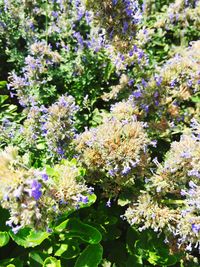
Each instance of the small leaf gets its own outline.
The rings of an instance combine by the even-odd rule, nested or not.
[[[43,143],[38,143],[36,146],[37,149],[40,150],[44,150],[45,148],[45,144]]]
[[[55,231],[60,232],[66,231],[65,233],[68,238],[73,237],[78,237],[84,241],[89,243],[92,244],[96,244],[100,242],[102,238],[102,236],[100,232],[95,228],[87,224],[85,224],[76,219],[68,219],[56,227],[55,226]]]
[[[0,81],[0,88],[2,88],[6,87],[7,82],[5,81]]]
[[[6,245],[9,241],[10,238],[7,232],[0,232],[0,247],[2,247]]]
[[[90,245],[84,249],[84,250],[78,258],[75,264],[75,267],[98,267],[99,263],[101,262],[103,253],[103,249],[101,245],[100,244],[96,244],[94,245]]]
[[[53,257],[50,257],[46,258],[46,259],[43,264],[43,267],[61,267],[61,263],[59,259],[58,261],[57,259]]]

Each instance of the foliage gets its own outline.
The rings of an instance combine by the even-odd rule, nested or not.
[[[200,0],[110,0],[104,1],[68,0],[25,0],[0,0],[0,196],[0,266],[15,267],[27,266],[36,267],[59,267],[63,266],[76,267],[141,267],[159,266],[188,267],[199,266],[200,236],[200,115]]]

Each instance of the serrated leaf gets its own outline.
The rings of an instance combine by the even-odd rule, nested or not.
[[[75,267],[98,267],[98,266],[102,260],[103,250],[102,246],[100,244],[96,244],[94,245],[90,245],[84,249],[84,250],[78,258],[75,264]]]
[[[0,232],[0,247],[2,247],[8,244],[10,238],[8,233],[6,232]]]
[[[55,226],[55,231],[60,232],[66,231],[65,232],[66,236],[68,236],[68,238],[73,237],[78,237],[84,241],[89,243],[92,244],[96,244],[100,242],[102,238],[102,236],[100,232],[95,228],[87,224],[85,224],[76,219],[68,219],[56,227]]]

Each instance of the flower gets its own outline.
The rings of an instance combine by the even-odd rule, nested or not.
[[[31,196],[35,198],[35,200],[37,200],[41,197],[42,193],[41,190],[42,184],[37,181],[38,180],[33,180],[31,187]]]

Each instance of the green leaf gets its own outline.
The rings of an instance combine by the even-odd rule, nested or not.
[[[155,252],[150,251],[149,254],[149,256],[147,260],[150,261],[148,262],[154,265],[158,265],[171,266],[176,264],[177,260],[178,259],[174,256],[169,254],[169,251],[166,249],[165,249]]]
[[[21,228],[17,234],[15,234],[11,231],[9,231],[9,233],[11,237],[17,244],[22,246],[26,248],[27,247],[34,247],[41,244],[45,239],[49,237],[50,234],[46,232],[39,231],[37,232],[32,229],[28,228],[23,228],[22,230]]]
[[[52,176],[56,174],[56,172],[53,168],[48,165],[47,164],[45,169],[46,169],[47,176],[48,175]]]
[[[45,148],[45,144],[43,143],[38,143],[36,146],[37,149],[40,150],[44,150]]]
[[[46,259],[43,264],[43,267],[61,267],[61,263],[59,259],[58,261],[57,259],[53,257],[50,257],[46,258]]]
[[[60,232],[66,231],[65,232],[65,233],[68,238],[73,237],[78,237],[82,240],[91,244],[96,244],[100,242],[102,238],[102,236],[100,232],[95,228],[87,224],[85,224],[76,219],[68,219],[56,227],[55,226],[55,231]]]
[[[7,82],[5,81],[0,81],[0,89],[4,89],[6,86]]]
[[[6,100],[7,99],[10,97],[7,95],[0,95],[0,105],[4,103]]]
[[[100,244],[96,244],[94,245],[90,245],[84,249],[84,250],[78,258],[75,264],[75,267],[97,267],[101,261],[102,260],[103,250],[102,246]]]
[[[6,232],[0,232],[0,247],[2,247],[6,245],[9,241],[10,238],[8,233]]]
[[[43,265],[44,261],[48,256],[48,254],[46,254],[40,251],[31,251],[29,254],[29,258],[30,266],[33,267],[38,267]]]
[[[3,267],[23,267],[23,263],[20,259],[16,258],[12,258],[10,259],[5,259],[0,261],[0,266]]]
[[[54,255],[62,258],[69,259],[76,257],[77,257],[80,252],[80,250],[78,244],[79,243],[74,240],[66,240],[65,242],[58,245],[56,245],[56,249]]]
[[[192,102],[197,103],[199,103],[200,101],[200,96],[192,96],[191,98]]]

